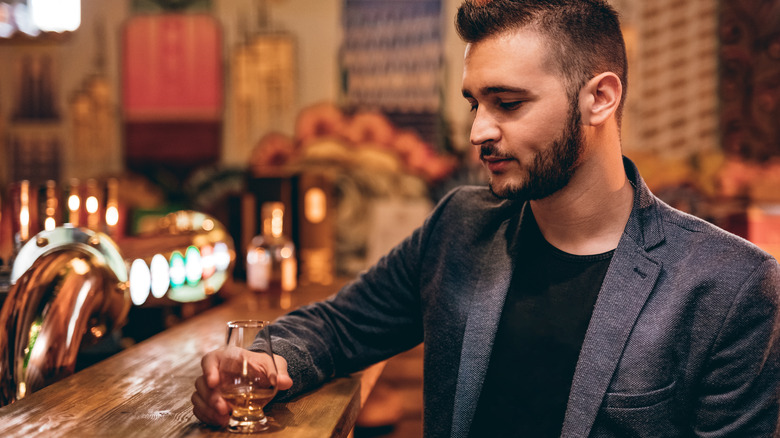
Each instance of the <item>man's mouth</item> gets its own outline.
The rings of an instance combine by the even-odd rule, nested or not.
[[[486,144],[481,147],[480,152],[480,159],[488,168],[491,172],[503,169],[507,162],[514,160],[514,158],[508,155],[499,152],[495,146],[491,144]]]
[[[480,158],[487,168],[491,173],[500,173],[504,171],[510,162],[514,161],[514,158],[498,155],[481,155]]]
[[[480,151],[480,159],[484,162],[495,162],[514,159],[511,156],[501,153],[494,145],[490,144],[486,144],[481,146]]]
[[[508,161],[513,160],[513,159],[514,158],[502,156],[489,155],[485,156],[481,156],[481,160],[484,162],[488,163],[492,163],[504,161]]]

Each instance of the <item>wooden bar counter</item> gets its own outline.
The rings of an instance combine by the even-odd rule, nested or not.
[[[190,398],[194,388],[194,380],[201,374],[200,361],[203,354],[222,345],[225,340],[225,322],[237,319],[273,319],[288,311],[279,306],[279,297],[262,296],[242,291],[225,302],[94,365],[0,409],[0,437],[104,437],[235,437],[239,435],[205,425],[193,415]],[[271,419],[271,429],[261,435],[269,437],[344,437],[350,434],[362,405],[382,370],[382,363],[354,375],[336,379],[309,393],[302,395],[287,403],[276,403],[268,406],[266,411]],[[314,286],[300,288],[289,295],[288,309],[321,299],[335,291],[335,287]]]

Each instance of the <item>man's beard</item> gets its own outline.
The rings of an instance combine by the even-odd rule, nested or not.
[[[584,145],[581,128],[581,115],[575,100],[570,110],[566,125],[560,138],[553,141],[548,149],[539,152],[535,155],[533,161],[527,169],[527,178],[518,185],[508,185],[497,190],[491,178],[489,185],[491,192],[498,198],[524,201],[543,199],[564,188],[569,182],[580,163],[580,158]],[[483,145],[481,149],[482,156],[489,155],[495,150],[491,145]]]

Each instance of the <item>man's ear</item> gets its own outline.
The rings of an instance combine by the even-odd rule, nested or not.
[[[592,78],[580,91],[580,110],[582,117],[582,122],[586,125],[597,126],[606,122],[609,118],[614,116],[621,101],[622,95],[622,84],[618,76],[611,72],[604,72]]]

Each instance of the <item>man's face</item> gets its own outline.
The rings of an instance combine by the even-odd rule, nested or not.
[[[489,172],[491,190],[499,197],[517,199],[542,199],[558,191],[567,185],[578,165],[583,145],[577,98],[569,99],[563,81],[551,66],[545,64],[545,49],[542,38],[533,31],[521,30],[516,32],[504,33],[470,45],[466,49],[463,78],[463,93],[475,113],[470,140],[480,154],[480,158]]]

